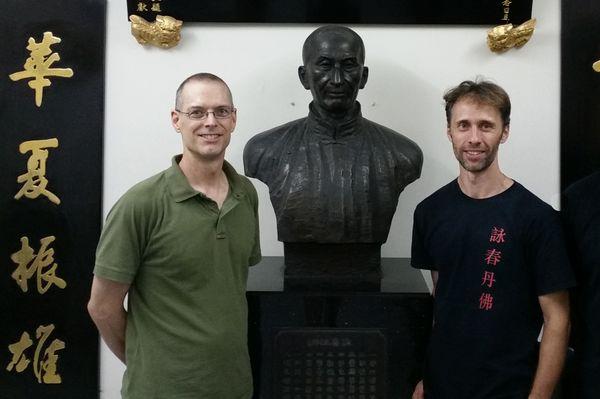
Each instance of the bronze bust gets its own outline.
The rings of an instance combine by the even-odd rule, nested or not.
[[[422,164],[422,152],[416,144],[405,136],[362,117],[360,104],[356,100],[359,90],[365,87],[368,76],[368,67],[364,66],[365,52],[363,41],[353,30],[342,26],[324,26],[311,33],[305,41],[302,54],[304,64],[298,68],[298,75],[303,86],[312,93],[313,100],[310,104],[308,117],[293,121],[256,135],[247,144],[244,150],[244,165],[246,175],[257,178],[268,185],[277,220],[278,238],[285,243],[286,266],[293,264],[301,268],[330,268],[330,265],[316,266],[313,262],[323,260],[323,256],[310,256],[322,251],[334,263],[342,257],[345,264],[365,262],[378,267],[381,244],[386,241],[399,196],[405,187],[420,176]],[[370,254],[365,258],[360,256],[366,250]],[[302,265],[303,259],[308,262],[314,265]]]

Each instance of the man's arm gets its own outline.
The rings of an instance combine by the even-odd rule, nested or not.
[[[413,392],[411,399],[424,399],[424,391],[423,380],[420,380],[417,384]],[[431,275],[433,284],[432,291],[432,296],[435,297],[435,292],[438,279],[438,271],[434,270],[431,270]]]
[[[438,277],[438,271],[436,270],[432,270],[430,271],[431,275],[433,284],[432,291],[432,296],[435,297],[436,285],[437,285]]]
[[[125,340],[126,320],[127,314],[123,305],[124,299],[129,289],[130,285],[109,280],[101,277],[95,276],[93,280],[90,300],[88,303],[88,311],[92,319],[96,325],[103,339],[109,348],[124,364],[126,363],[125,352]]]
[[[544,321],[543,333],[540,348],[538,364],[529,399],[550,399],[561,374],[566,354],[570,326],[569,321],[569,297],[567,291],[561,291],[539,296],[539,302],[543,313]]]

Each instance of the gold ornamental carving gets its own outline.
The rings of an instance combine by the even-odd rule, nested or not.
[[[487,44],[491,51],[499,53],[514,47],[520,48],[528,42],[533,35],[537,19],[533,18],[516,27],[511,24],[506,24],[494,27],[487,32]]]
[[[180,33],[183,22],[172,17],[157,14],[155,22],[149,22],[137,15],[132,15],[128,18],[131,22],[131,33],[136,38],[137,42],[143,45],[148,44],[161,48],[167,49],[176,46],[180,40]]]

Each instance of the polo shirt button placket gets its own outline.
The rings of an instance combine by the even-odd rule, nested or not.
[[[224,230],[222,221],[220,212],[218,217],[215,228],[216,232],[216,238],[217,240],[221,240],[226,238],[226,234]]]

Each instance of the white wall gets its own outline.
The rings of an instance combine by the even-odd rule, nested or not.
[[[458,169],[446,136],[442,94],[447,88],[480,75],[490,78],[505,88],[511,96],[513,107],[510,139],[500,148],[500,164],[505,173],[519,181],[544,200],[557,207],[559,196],[559,81],[560,2],[556,0],[534,1],[533,16],[538,19],[538,25],[532,41],[521,49],[497,55],[486,49],[486,27],[376,26],[352,26],[363,38],[366,48],[366,64],[370,69],[369,83],[359,95],[365,117],[409,136],[419,144],[425,156],[422,177],[402,194],[387,244],[381,249],[384,257],[409,257],[413,210],[418,202],[457,175]],[[228,151],[228,159],[241,173],[243,146],[255,134],[277,125],[306,115],[310,95],[299,83],[296,70],[301,61],[301,47],[305,38],[316,26],[310,25],[294,26],[184,24],[181,43],[176,48],[165,50],[140,46],[130,34],[125,0],[108,0],[104,193],[104,216],[119,197],[134,183],[169,166],[171,156],[181,151],[179,138],[170,125],[169,113],[174,101],[174,92],[181,80],[193,73],[203,71],[216,73],[230,85],[238,112],[238,124]],[[260,198],[262,255],[283,255],[282,245],[276,240],[276,225],[266,186],[255,180]],[[101,375],[102,399],[120,399],[119,390],[123,368],[103,345]]]

